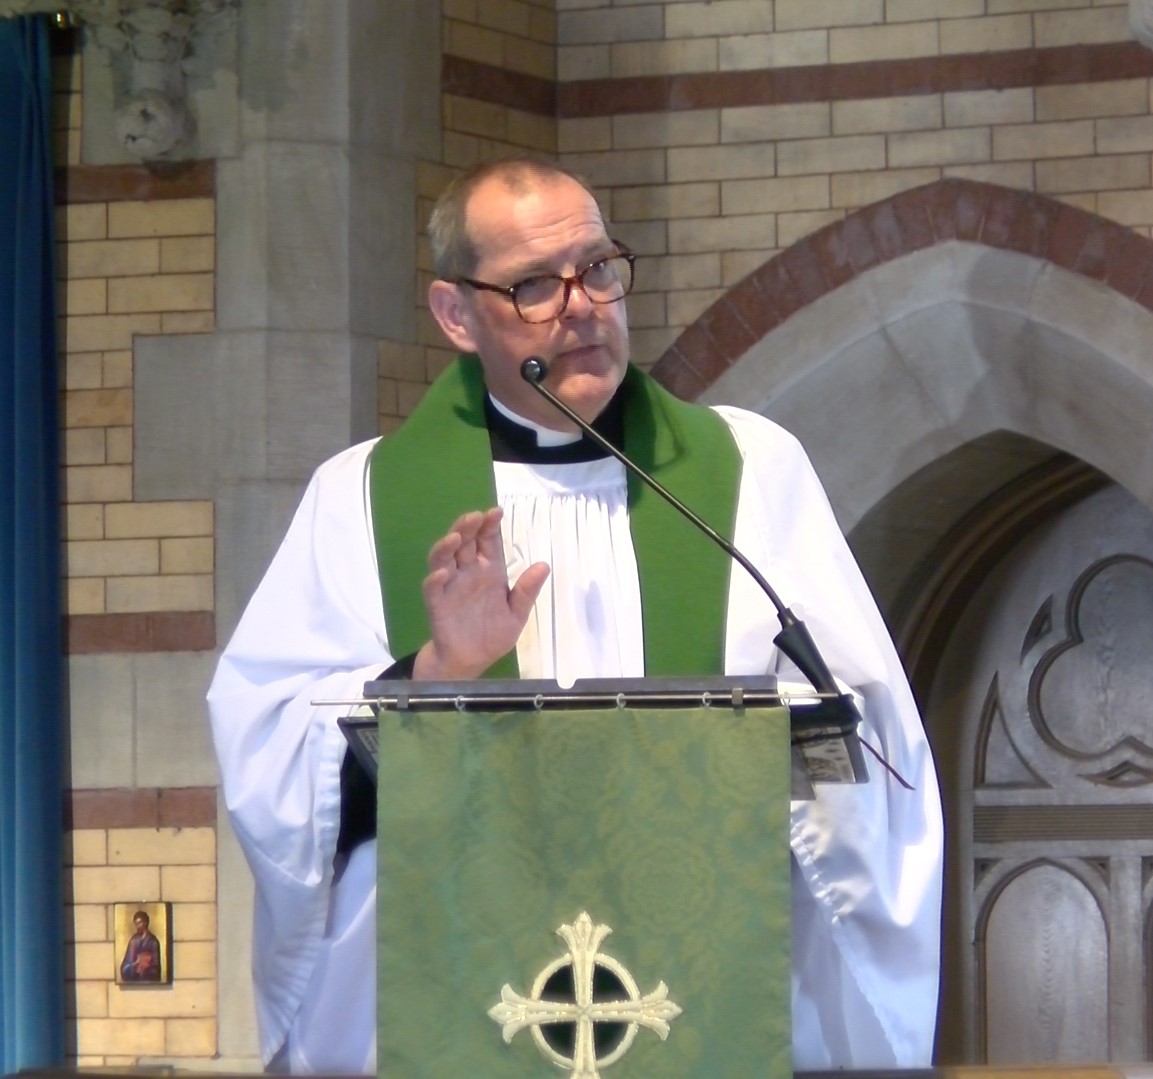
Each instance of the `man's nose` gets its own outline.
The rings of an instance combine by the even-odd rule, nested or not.
[[[568,300],[561,317],[572,317],[577,318],[586,317],[591,313],[595,306],[586,292],[582,281],[577,277],[567,283],[568,293]]]

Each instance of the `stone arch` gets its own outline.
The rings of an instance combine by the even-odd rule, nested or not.
[[[968,180],[944,180],[891,197],[825,228],[771,259],[728,292],[686,330],[654,367],[654,375],[682,398],[741,405],[773,418],[797,434],[810,452],[840,520],[887,614],[909,601],[902,599],[926,564],[940,563],[938,545],[994,494],[1012,488],[1017,501],[1030,505],[1027,520],[1110,478],[1153,506],[1153,359],[1153,242],[1117,223],[1043,196]]]
[[[1153,312],[1153,242],[1116,222],[1036,193],[973,180],[943,179],[896,195],[863,208],[811,234],[764,263],[711,305],[663,354],[652,369],[653,376],[684,399],[696,399],[756,343],[773,332],[790,317],[868,271],[925,248],[952,241],[973,243],[1045,261],[1105,286]]]
[[[684,398],[750,407],[795,432],[807,448],[902,652],[943,772],[947,827],[953,836],[944,937],[946,964],[941,1060],[971,1060],[983,1038],[978,1017],[985,997],[973,980],[967,901],[974,867],[998,852],[974,848],[973,805],[949,762],[964,762],[963,718],[935,687],[944,659],[946,690],[964,663],[943,653],[976,645],[952,636],[969,598],[1026,536],[1111,482],[1123,487],[1148,508],[1153,505],[1153,242],[1119,224],[1038,195],[970,181],[947,180],[901,194],[849,216],[770,260],[725,295],[679,338],[654,368],[655,377]]]

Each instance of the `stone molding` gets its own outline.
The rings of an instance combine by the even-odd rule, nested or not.
[[[650,373],[670,391],[687,400],[695,400],[753,346],[792,315],[865,272],[918,250],[954,239],[1036,257],[1103,284],[1153,312],[1153,241],[1122,225],[1042,195],[970,180],[945,179],[902,193],[862,209],[810,235],[770,259],[727,292],[690,325],[656,363]]]

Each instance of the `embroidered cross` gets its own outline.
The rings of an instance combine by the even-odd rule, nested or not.
[[[662,1041],[668,1038],[670,1021],[682,1013],[682,1009],[668,998],[668,989],[662,980],[652,992],[642,996],[630,972],[613,958],[599,952],[600,944],[613,931],[607,925],[596,925],[584,911],[570,924],[561,925],[556,931],[568,946],[568,954],[548,965],[538,976],[528,998],[504,984],[500,1002],[488,1011],[489,1016],[502,1025],[503,1040],[508,1044],[519,1031],[529,1029],[539,1050],[556,1065],[570,1070],[572,1079],[598,1079],[598,1070],[615,1062],[628,1050],[641,1026],[654,1031]],[[561,1051],[543,1028],[559,1023],[575,1026],[571,1056]],[[602,971],[610,974],[608,980],[623,990],[627,999],[595,1000],[594,984],[606,979],[597,978]],[[558,981],[558,975],[570,976],[573,1001],[542,999],[542,994]],[[606,1055],[598,1055],[597,1030],[615,1026],[621,1032]]]

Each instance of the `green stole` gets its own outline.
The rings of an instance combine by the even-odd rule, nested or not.
[[[415,410],[396,433],[379,441],[370,455],[369,492],[390,651],[396,657],[414,654],[430,637],[421,588],[429,550],[460,514],[497,505],[489,437],[484,414],[485,390],[480,362],[473,356],[462,356],[431,385]],[[703,676],[724,674],[725,620],[731,562],[728,555],[629,471],[628,496],[630,528],[637,559],[644,631],[646,676]],[[742,460],[727,424],[711,410],[680,401],[631,365],[624,376],[624,452],[720,533],[732,536]],[[489,678],[519,678],[515,649],[485,672]]]

